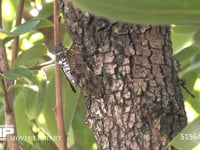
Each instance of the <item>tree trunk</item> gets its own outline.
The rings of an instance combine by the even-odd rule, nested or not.
[[[178,64],[172,54],[172,47],[170,37],[170,26],[138,25],[111,21],[93,16],[86,12],[82,12],[69,3],[59,2],[63,12],[67,30],[75,43],[72,48],[76,51],[80,51],[85,62],[94,74],[94,78],[99,79],[99,83],[103,87],[100,96],[94,94],[96,89],[91,82],[87,82],[84,86],[87,99],[87,123],[93,130],[99,150],[156,150],[165,148],[169,142],[186,124],[186,116],[184,108],[183,98],[181,92],[178,75]],[[93,89],[90,88],[92,85]]]

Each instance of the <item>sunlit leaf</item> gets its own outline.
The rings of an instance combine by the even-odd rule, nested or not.
[[[19,1],[11,0],[3,0],[2,3],[2,19],[3,17],[2,21],[4,29],[9,30],[11,29],[12,25],[15,21],[14,17],[16,16],[16,10],[17,2]]]
[[[3,45],[9,41],[15,38],[15,37],[27,32],[29,32],[36,29],[52,26],[52,23],[49,21],[45,19],[35,19],[27,21],[26,22],[16,27],[14,31],[11,32],[2,30],[0,32],[5,33],[3,34],[7,34],[7,36],[3,41],[2,40],[0,44]]]
[[[72,127],[70,126],[67,138],[67,145],[69,148],[73,146],[75,144],[74,133]]]

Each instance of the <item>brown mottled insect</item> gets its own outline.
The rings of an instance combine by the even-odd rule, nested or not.
[[[102,89],[100,81],[96,78],[92,71],[91,71],[87,65],[84,61],[82,56],[80,52],[74,51],[71,48],[67,49],[65,48],[61,45],[57,45],[55,49],[56,59],[57,62],[61,67],[65,75],[71,82],[76,84],[78,85],[90,95],[97,97],[101,95],[101,89]]]

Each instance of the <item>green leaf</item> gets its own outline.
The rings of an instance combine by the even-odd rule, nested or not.
[[[59,135],[57,133],[57,129],[55,116],[55,112],[53,110],[55,106],[55,85],[54,72],[54,68],[51,64],[51,66],[45,67],[44,70],[46,74],[48,82],[46,92],[47,93],[45,97],[44,96],[45,100],[44,107],[42,112],[44,115],[46,123],[45,125],[47,126],[48,131],[51,136],[55,136]]]
[[[14,109],[16,121],[16,125],[17,131],[18,136],[33,136],[31,129],[31,126],[30,121],[25,112],[25,105],[23,99],[22,93],[18,93],[18,94],[15,98],[14,105]],[[25,140],[26,142],[31,143],[33,142],[29,140]]]
[[[184,69],[190,65],[191,60],[192,56],[195,56],[199,51],[199,47],[198,47],[194,45],[187,47],[181,50],[175,54],[175,56],[179,61],[179,62],[181,65],[181,69]]]
[[[38,145],[34,145],[31,149],[32,150],[42,150]]]
[[[73,146],[75,144],[74,133],[72,128],[71,125],[68,132],[67,141],[67,145],[69,148]]]
[[[192,46],[193,42],[193,37],[198,30],[199,28],[199,26],[195,25],[172,25],[171,29],[172,31],[172,37],[171,35],[172,43],[174,44],[172,44],[174,51],[175,54],[180,52],[183,48],[190,46]]]
[[[2,21],[4,29],[9,30],[10,30],[12,26],[15,22],[16,13],[16,9],[18,1],[8,0],[4,1],[2,1]]]
[[[28,86],[24,86],[22,89],[23,98],[25,106],[25,111],[29,119],[32,120],[37,118],[38,114],[37,107],[38,109],[38,103],[39,103],[37,98],[38,92],[39,90],[37,85],[26,85]]]
[[[196,0],[165,0],[163,3],[163,0],[151,0],[153,1],[145,0],[92,0],[74,0],[74,2],[78,7],[88,11],[98,16],[100,16],[110,18],[116,20],[135,23],[146,24],[199,24],[200,22],[199,17],[200,19],[200,1]]]
[[[34,84],[24,85],[22,88],[23,99],[25,104],[25,109],[26,113],[30,120],[37,119],[37,118],[41,112],[43,108],[45,102],[46,90],[47,83],[45,78],[41,78],[37,80],[36,79],[36,84]]]
[[[189,150],[193,148],[199,144],[200,142],[200,117],[198,118],[189,124],[169,143],[172,145],[176,148],[180,150]]]
[[[14,65],[15,68],[19,66],[31,66],[36,64],[32,63],[36,60],[37,60],[43,56],[45,56],[47,53],[47,47],[43,45],[35,45],[29,49],[25,51],[20,55],[17,58]]]
[[[2,33],[2,35],[9,36],[17,36],[18,34],[19,33],[10,32],[1,28],[0,29],[0,33]],[[1,39],[3,39],[2,36]]]
[[[46,71],[47,78],[49,82],[47,86],[46,93],[48,93],[45,97],[45,103],[43,111],[44,116],[45,116],[47,128],[51,135],[51,136],[55,136],[58,135],[57,128],[56,120],[55,116],[55,112],[53,110],[55,107],[55,75],[54,71],[55,71],[54,65],[46,67],[44,69],[45,73]],[[62,73],[62,80],[61,78],[62,88],[62,99],[64,115],[65,130],[66,134],[68,134],[72,121],[74,117],[75,110],[76,110],[78,97],[77,94],[73,93],[66,79]],[[78,89],[76,87],[77,93],[78,93]],[[74,132],[69,131],[72,133]]]
[[[91,149],[89,150],[93,149],[92,146],[94,143],[95,145],[95,139],[93,135],[92,131],[85,123],[86,110],[85,105],[86,107],[86,101],[83,94],[81,95],[80,95],[78,108],[76,109],[76,113],[74,117],[73,122],[74,135],[76,143],[80,143],[76,145],[75,144],[75,149],[87,150]]]
[[[16,27],[16,29],[12,32],[6,31],[2,29],[1,28],[0,32],[7,35],[7,37],[6,37],[1,41],[0,46],[4,45],[4,44],[13,39],[17,36],[18,36],[24,33],[29,32],[33,30],[45,27],[48,27],[54,25],[51,22],[45,19],[35,19],[27,21],[26,22]]]
[[[200,48],[194,45],[187,47],[181,50],[177,53],[175,55],[178,59],[179,61],[184,62],[186,58],[187,59],[191,59],[192,56],[199,52],[200,49],[198,49]]]
[[[186,74],[190,72],[194,71],[198,73],[200,70],[200,52],[198,53],[195,54],[197,55],[193,55],[191,59],[191,65],[186,68],[183,70],[181,72],[182,75]]]
[[[36,25],[34,29],[39,29],[49,27],[53,27],[53,23],[47,19],[36,17],[38,18],[33,20],[39,20],[40,22]]]
[[[195,34],[193,40],[194,38],[194,42],[199,46],[200,46],[200,30],[198,30]]]
[[[62,76],[62,95],[64,107],[63,110],[64,108],[65,128],[66,132],[69,132],[69,129],[72,123],[73,117],[74,119],[74,114],[76,110],[78,101],[79,100],[80,90],[81,89],[76,88],[76,94],[72,92],[72,91],[68,83],[68,82],[64,76],[63,74]]]
[[[184,97],[185,100],[189,100],[187,99],[191,100],[188,102],[192,102],[194,104],[193,107],[194,109],[195,107],[199,109],[200,112],[200,105],[197,104],[198,101],[195,100],[197,96],[195,92],[193,90],[194,85],[197,77],[198,77],[198,74],[195,72],[188,72],[188,73],[181,77],[181,78],[185,80],[186,84],[185,82],[185,85],[190,92],[195,95],[195,99],[190,96],[183,88],[182,92],[183,91],[182,93]]]
[[[41,18],[47,18],[53,15],[53,10],[52,12],[53,8],[53,2],[49,2],[51,3],[45,3],[47,4],[43,5],[43,8],[39,13],[38,17]]]
[[[21,67],[16,68],[13,70],[9,72],[1,73],[0,74],[1,75],[6,78],[13,80],[17,79],[21,79],[21,78],[27,81],[31,81],[32,79],[32,72],[24,67],[20,66]]]
[[[5,118],[4,113],[5,111],[3,102],[1,100],[0,105],[0,123],[1,125],[5,123]],[[3,99],[2,95],[0,98]],[[1,90],[1,89],[0,88],[0,90]]]
[[[40,22],[40,20],[30,20],[28,21],[27,21],[24,23],[16,27],[16,29],[12,32],[15,33],[18,35],[22,34],[23,33],[28,32],[34,29]]]
[[[190,33],[188,34],[192,33],[196,33],[198,31],[199,27],[199,25],[176,25],[172,27],[172,31],[175,33],[186,34]]]
[[[200,51],[197,51],[199,52],[194,55],[193,56],[191,59],[191,65],[193,65],[200,64]],[[200,68],[199,67],[199,69],[200,69]]]
[[[44,97],[47,96],[45,95],[49,93],[46,93],[47,81],[46,80],[42,80],[41,82],[40,80],[39,87],[39,91],[37,97],[38,101],[37,106],[37,117],[42,110],[44,105],[45,100]]]
[[[40,150],[58,150],[58,148],[55,144],[54,141],[48,140],[50,141],[37,141],[37,145],[41,146],[40,147]]]

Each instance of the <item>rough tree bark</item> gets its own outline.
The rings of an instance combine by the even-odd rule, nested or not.
[[[181,92],[178,75],[178,66],[175,59],[172,55],[172,47],[170,37],[170,26],[138,25],[111,21],[93,16],[86,12],[82,12],[69,3],[60,1],[60,6],[64,15],[67,30],[70,34],[72,39],[75,43],[73,49],[81,52],[85,62],[94,73],[95,77],[99,79],[102,86],[102,92],[101,96],[96,96],[86,90],[87,104],[87,123],[92,128],[98,145],[98,149],[103,150],[153,150],[164,149],[168,143],[186,124],[186,116],[184,108],[183,98]],[[172,149],[170,146],[168,149]]]

